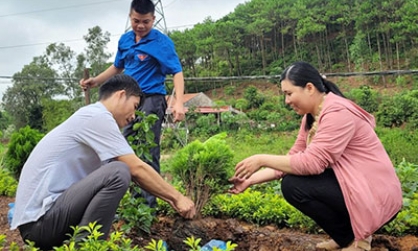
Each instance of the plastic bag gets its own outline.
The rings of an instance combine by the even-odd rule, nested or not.
[[[8,206],[9,206],[8,215],[7,213],[8,221],[9,225],[11,225],[12,220],[14,211],[14,203],[9,203]]]
[[[224,241],[213,239],[204,245],[201,249],[201,251],[213,251],[213,248],[216,247],[221,250],[226,250],[226,243]]]

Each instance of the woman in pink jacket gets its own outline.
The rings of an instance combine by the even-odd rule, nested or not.
[[[317,244],[317,248],[325,250],[362,251],[371,249],[372,234],[397,215],[402,205],[402,192],[400,183],[392,163],[374,130],[375,118],[350,100],[346,99],[335,84],[323,78],[313,66],[304,62],[297,62],[288,67],[282,74],[280,80],[286,103],[303,117],[298,136],[288,155],[274,155],[258,154],[247,158],[237,164],[234,176],[229,180],[234,184],[230,191],[236,195],[252,185],[282,178],[282,191],[286,200],[303,213],[312,218],[332,239]]]

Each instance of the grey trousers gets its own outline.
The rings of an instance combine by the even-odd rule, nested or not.
[[[51,208],[37,221],[22,225],[18,227],[24,241],[29,240],[35,242],[36,246],[43,250],[52,250],[53,247],[62,245],[65,240],[70,238],[67,234],[73,234],[72,226],[86,226],[93,221],[102,226],[99,231],[105,234],[100,239],[106,239],[108,235],[118,206],[120,201],[128,189],[131,179],[130,171],[127,165],[122,162],[115,161],[106,164],[96,170],[80,181],[74,184],[59,196]]]
[[[167,103],[164,95],[157,94],[155,95],[146,95],[145,99],[141,106],[137,110],[144,112],[146,115],[153,114],[157,115],[158,119],[154,125],[150,128],[154,135],[154,143],[157,145],[149,150],[152,157],[152,161],[147,160],[141,156],[139,156],[140,158],[151,166],[152,166],[154,170],[160,173],[160,141],[161,135],[162,125],[167,107]],[[142,189],[140,196],[146,199],[148,206],[152,208],[155,208],[157,204],[155,196]],[[140,122],[141,117],[137,117],[135,120],[123,129],[123,134],[126,138],[131,135],[134,136],[136,135],[136,131],[132,130],[133,126],[136,122]],[[137,194],[132,194],[137,198]],[[141,142],[133,142],[137,144]]]

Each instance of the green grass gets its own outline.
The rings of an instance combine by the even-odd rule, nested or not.
[[[250,132],[250,131],[245,130],[235,133],[231,133],[228,135],[227,142],[230,146],[234,153],[234,162],[237,163],[245,158],[255,154],[287,154],[296,139],[297,131],[293,132],[287,132],[283,133],[277,132],[263,132],[263,134],[256,133],[256,134]]]

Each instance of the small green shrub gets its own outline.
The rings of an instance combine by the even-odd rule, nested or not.
[[[199,116],[196,120],[196,126],[192,128],[192,132],[195,134],[199,134],[207,136],[208,135],[213,135],[217,133],[219,133],[220,127],[220,126],[214,114],[209,114],[207,115],[203,115]]]
[[[261,106],[265,101],[265,97],[261,94],[255,86],[248,86],[244,91],[244,98],[248,101],[249,107],[250,108],[257,108]]]
[[[174,178],[182,182],[186,190],[186,195],[190,197],[195,203],[198,218],[200,216],[201,210],[213,195],[226,191],[229,184],[228,177],[232,176],[233,168],[233,155],[232,151],[225,141],[226,133],[213,136],[203,143],[198,140],[193,141],[174,155],[171,161],[171,166],[170,171]]]
[[[236,100],[235,105],[236,108],[241,111],[245,110],[249,107],[249,103],[246,99],[240,98]]]
[[[34,148],[44,135],[37,130],[27,126],[20,129],[16,132],[12,134],[5,157],[4,162],[5,167],[18,179],[24,164]]]
[[[234,114],[231,112],[225,112],[220,114],[221,118],[221,126],[222,130],[231,130],[235,131],[239,129],[244,123],[249,123],[249,121],[248,117],[244,114]]]
[[[4,196],[13,197],[15,196],[18,183],[11,173],[7,170],[2,168],[0,168],[0,195]]]
[[[376,112],[378,109],[380,100],[380,96],[378,92],[375,90],[373,90],[370,86],[364,85],[359,88],[352,89],[346,94],[347,98],[351,99],[364,109],[370,113]]]
[[[233,96],[234,95],[236,91],[236,87],[234,86],[226,86],[224,89],[225,94],[229,96]]]
[[[385,96],[380,104],[377,113],[376,111],[376,116],[378,124],[387,127],[400,127],[404,125],[410,123],[409,127],[412,129],[418,128],[418,90],[414,90],[403,93],[396,94],[393,96]]]

